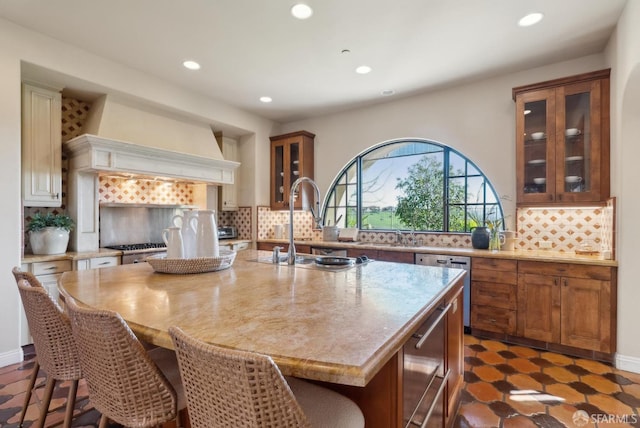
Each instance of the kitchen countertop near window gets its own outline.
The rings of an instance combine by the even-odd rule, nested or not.
[[[615,260],[606,260],[597,255],[578,255],[574,253],[549,250],[542,250],[532,251],[528,250],[500,251],[481,250],[470,248],[438,247],[430,246],[413,246],[382,244],[363,242],[318,241],[306,240],[296,240],[295,245],[305,245],[318,248],[351,249],[362,249],[417,253],[426,253],[475,257],[498,258],[504,259],[548,262],[581,264],[616,267],[619,263]],[[271,239],[257,240],[257,243],[288,244],[288,240]]]

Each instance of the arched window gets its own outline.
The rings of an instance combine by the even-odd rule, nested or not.
[[[459,152],[445,145],[427,140],[413,139],[386,142],[373,147],[358,155],[339,173],[329,189],[324,208],[324,224],[375,230],[407,230],[449,232],[469,232],[471,228],[484,222],[503,219],[502,207],[493,187],[485,176],[474,163]]]

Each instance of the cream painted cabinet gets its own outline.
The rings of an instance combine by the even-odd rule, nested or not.
[[[60,207],[62,196],[61,137],[61,94],[53,89],[45,88],[23,83],[22,88],[22,196],[24,206],[31,206]]]
[[[55,260],[57,261],[26,263],[21,265],[21,271],[33,273],[54,300],[59,301],[58,281],[64,271],[72,271],[72,262],[69,260]],[[23,310],[21,316],[20,338],[21,346],[32,343],[27,321]]]
[[[106,256],[102,257],[96,257],[89,259],[81,259],[76,261],[75,270],[82,270],[99,269],[104,267],[108,267],[115,266],[119,265],[120,257],[116,256]]]
[[[219,202],[221,211],[238,211],[238,184],[238,173],[235,174],[234,184],[223,184],[220,188]],[[225,160],[234,161],[238,161],[238,149],[236,140],[226,137],[222,137],[221,148]]]

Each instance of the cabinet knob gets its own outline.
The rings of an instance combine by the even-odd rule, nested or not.
[[[554,196],[553,194],[549,194],[548,197],[549,200],[552,201],[554,200]]]

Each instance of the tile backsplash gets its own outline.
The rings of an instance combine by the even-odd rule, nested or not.
[[[563,252],[572,252],[586,245],[590,245],[597,251],[614,248],[614,232],[615,204],[611,200],[606,207],[569,207],[547,208],[518,208],[516,214],[517,250],[540,250],[540,242],[549,242],[552,250]],[[420,246],[464,248],[472,248],[470,234],[466,233],[415,233],[415,239]],[[275,238],[275,225],[283,225],[289,223],[289,213],[285,211],[273,211],[268,207],[258,207],[258,240]],[[294,235],[296,239],[311,240],[322,240],[322,232],[312,230],[313,221],[310,212],[296,211],[294,215]],[[398,237],[395,232],[379,232],[360,230],[358,240],[371,243],[390,244],[397,243]],[[403,232],[401,238],[405,242],[410,238],[408,232]]]

